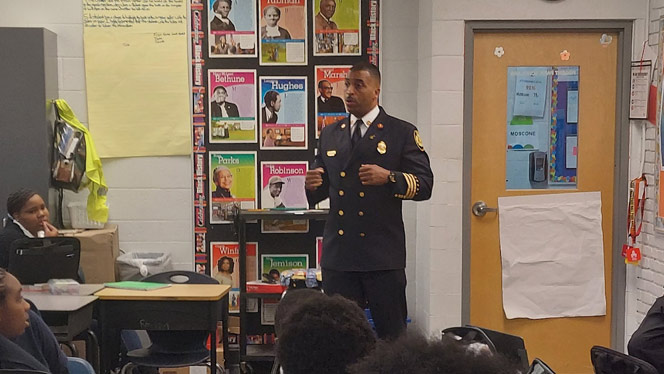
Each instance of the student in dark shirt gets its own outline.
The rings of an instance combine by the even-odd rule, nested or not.
[[[21,285],[15,277],[0,267],[0,369],[14,369],[33,370],[50,373],[50,370],[35,357],[19,345],[18,341],[12,341],[24,334],[26,329],[30,324],[29,304],[23,299]],[[41,329],[37,325],[31,333],[37,340]],[[36,341],[35,346],[36,349],[43,345],[44,341]],[[58,371],[58,373],[67,373],[66,365],[63,371]],[[30,337],[26,337],[29,342]],[[43,354],[42,357],[49,355]]]
[[[6,226],[0,232],[0,267],[4,268],[8,268],[9,252],[11,243],[16,240],[28,237],[38,237],[39,231],[43,231],[45,237],[54,237],[58,235],[58,231],[49,221],[49,211],[44,201],[40,195],[34,191],[27,189],[21,189],[9,195],[7,202],[8,221]]]

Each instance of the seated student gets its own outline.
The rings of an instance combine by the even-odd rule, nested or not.
[[[328,296],[319,293],[320,296],[298,294],[309,298],[293,309],[287,312],[280,322],[277,334],[277,356],[285,374],[341,374],[346,373],[346,367],[367,354],[374,348],[376,339],[363,311],[353,302],[338,295]]]
[[[393,341],[380,341],[377,345],[375,350],[355,364],[349,367],[348,374],[411,373],[426,374],[516,374],[520,372],[504,357],[490,353],[478,352],[450,338],[437,339],[429,340],[422,335],[412,334],[405,334]]]
[[[34,191],[27,189],[21,189],[9,195],[7,202],[8,221],[6,226],[0,232],[0,267],[7,268],[9,259],[9,252],[11,243],[16,240],[28,237],[38,237],[39,231],[43,231],[45,237],[54,237],[58,235],[58,231],[49,221],[49,212],[43,199]]]
[[[18,345],[48,368],[52,374],[68,374],[69,372],[67,365],[67,358],[50,329],[38,314],[31,310],[29,312],[29,324],[24,333],[12,340]]]
[[[659,373],[664,373],[664,296],[658,298],[649,310],[641,323],[628,342],[628,351],[629,355],[639,358],[651,364],[657,369]]]
[[[27,370],[33,370],[45,372],[50,372],[48,368],[29,353],[12,340],[23,334],[30,322],[29,310],[30,306],[23,298],[21,294],[21,285],[15,277],[0,267],[0,369]]]

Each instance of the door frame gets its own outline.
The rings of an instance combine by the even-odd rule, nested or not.
[[[633,20],[511,20],[507,21],[465,21],[463,144],[462,233],[462,324],[470,323],[470,260],[471,256],[470,241],[471,210],[472,134],[474,37],[476,33],[503,32],[613,32],[618,33],[618,44],[615,116],[615,148],[612,241],[612,286],[611,347],[620,351],[624,349],[625,317],[625,286],[626,268],[622,261],[621,248],[626,239],[625,223],[627,219],[625,204],[628,197],[629,165],[629,94]]]

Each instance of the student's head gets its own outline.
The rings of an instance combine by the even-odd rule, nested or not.
[[[266,92],[264,96],[264,100],[265,106],[269,109],[274,112],[279,112],[279,111],[281,107],[281,99],[280,95],[277,91],[271,90],[270,90]]]
[[[265,21],[268,26],[272,27],[276,26],[280,18],[281,14],[281,12],[279,8],[273,5],[269,5],[263,9],[263,14]]]
[[[231,257],[225,256],[223,256],[218,260],[217,265],[217,270],[220,272],[229,273],[233,273],[234,271],[234,261]]]
[[[285,292],[278,305],[276,310],[274,319],[275,323],[274,328],[278,339],[280,335],[281,327],[285,322],[291,312],[301,305],[311,300],[326,297],[326,295],[319,290],[307,288],[301,289],[290,289]]]
[[[327,80],[322,80],[318,82],[318,88],[320,95],[326,99],[328,99],[332,96],[333,88],[332,84]]]
[[[283,179],[278,176],[274,176],[269,179],[269,190],[272,197],[276,197],[280,195],[281,194],[284,183]]]
[[[29,317],[28,312],[30,308],[29,304],[22,298],[22,290],[20,282],[12,275],[2,268],[0,268],[0,335],[9,338],[14,338],[20,335],[24,332],[25,328],[29,326]]]
[[[336,1],[334,0],[320,0],[320,11],[323,16],[329,20],[334,14],[336,9]]]
[[[502,356],[483,353],[478,353],[468,350],[466,346],[450,338],[437,338],[430,340],[418,334],[405,334],[395,340],[379,342],[374,351],[349,368],[349,374],[409,373],[428,374],[444,373],[449,374],[514,374],[519,373],[508,360]]]
[[[232,186],[233,180],[233,176],[230,170],[227,166],[220,165],[214,169],[213,174],[213,180],[215,184],[219,187],[224,188],[230,190]]]
[[[217,103],[219,104],[225,102],[227,97],[227,91],[225,87],[220,85],[215,88],[213,92],[213,100]]]
[[[7,212],[27,230],[35,236],[37,236],[38,231],[43,230],[43,222],[49,222],[49,211],[42,197],[34,191],[27,189],[21,189],[11,194],[10,194],[7,200]]]
[[[376,66],[366,61],[362,61],[354,65],[350,70],[345,82],[346,87],[345,92],[346,102],[346,106],[349,112],[357,117],[362,117],[377,105],[380,92],[381,77],[380,72]]]
[[[216,0],[213,4],[213,8],[214,12],[218,14],[223,18],[227,18],[231,10],[232,6],[232,1],[230,0]]]
[[[280,274],[279,270],[275,269],[271,269],[268,274],[271,279],[277,281],[277,283],[280,279]]]
[[[285,374],[303,374],[307,373],[330,374],[341,374],[346,372],[346,367],[368,354],[373,348],[375,344],[375,336],[363,312],[357,304],[338,295],[333,296],[317,297],[306,301],[288,313],[280,328],[277,343],[277,355],[282,366]]]

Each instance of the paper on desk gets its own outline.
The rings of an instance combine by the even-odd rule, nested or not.
[[[498,198],[502,273],[503,304],[507,319],[526,318],[536,319],[562,317],[606,315],[601,204],[600,192],[558,194],[505,197]]]

